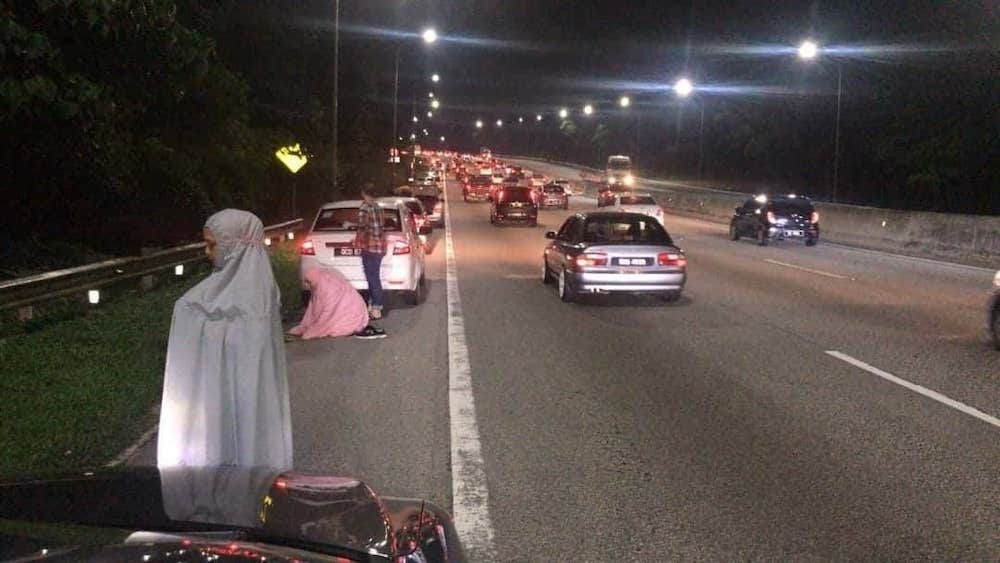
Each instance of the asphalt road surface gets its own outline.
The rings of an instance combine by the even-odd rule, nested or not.
[[[357,476],[383,494],[426,497],[490,527],[466,532],[472,561],[855,560],[1000,560],[1000,408],[1000,355],[987,344],[984,307],[993,274],[987,271],[828,245],[774,244],[768,247],[728,240],[724,226],[668,215],[667,228],[689,257],[689,283],[680,302],[668,304],[654,298],[604,297],[566,305],[540,279],[545,230],[556,229],[568,213],[595,208],[593,200],[574,198],[570,211],[542,210],[538,228],[490,226],[487,203],[463,203],[458,185],[449,181],[448,206],[471,389],[474,436],[482,456],[482,483],[450,469],[468,452],[455,445],[449,401],[454,400],[455,336],[449,325],[443,228],[435,231],[428,264],[429,296],[424,305],[392,307],[382,325],[391,336],[383,341],[333,340],[289,343],[288,352],[297,469]],[[134,456],[133,463],[152,463],[156,440]],[[551,175],[572,175],[567,169],[527,164]],[[488,502],[477,504],[467,491],[488,490]]]

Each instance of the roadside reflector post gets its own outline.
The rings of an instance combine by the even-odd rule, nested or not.
[[[291,241],[292,239],[293,241],[295,237],[293,231],[289,231],[287,234],[287,239]]]
[[[179,264],[175,266],[174,271],[175,276],[183,276],[184,274],[184,266],[183,264]]]
[[[99,304],[100,300],[100,291],[95,289],[93,290],[88,290],[87,295],[88,302],[93,305]]]
[[[266,237],[264,240],[265,247],[266,246],[271,246],[272,242],[270,237]]]

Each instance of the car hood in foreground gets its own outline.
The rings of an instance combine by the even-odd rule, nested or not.
[[[227,466],[195,468],[163,468],[142,467],[78,472],[0,480],[0,518],[31,525],[66,524],[156,532],[150,537],[165,537],[172,542],[191,534],[237,531],[236,540],[294,548],[361,559],[388,560],[395,556],[421,551],[426,560],[463,560],[450,515],[433,505],[420,500],[380,498],[366,484],[355,479],[277,470],[272,468]],[[0,529],[0,538],[5,543],[11,532]]]

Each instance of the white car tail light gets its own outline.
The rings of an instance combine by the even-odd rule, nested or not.
[[[411,248],[409,244],[405,241],[397,241],[393,243],[392,250],[392,255],[403,255],[411,253]]]
[[[666,253],[659,253],[657,257],[657,263],[661,266],[665,266],[686,267],[686,257],[681,253],[668,252]]]
[[[607,265],[607,255],[603,253],[585,253],[576,256],[573,261],[573,264],[577,270],[585,267],[596,266],[603,266]]]
[[[315,255],[316,253],[314,242],[310,240],[305,240],[300,247],[300,255]]]

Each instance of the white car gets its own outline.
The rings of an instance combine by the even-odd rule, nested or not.
[[[309,269],[315,267],[337,269],[358,290],[367,290],[368,286],[362,265],[359,249],[354,248],[353,243],[358,225],[358,212],[362,202],[358,199],[325,204],[321,207],[308,234],[300,246],[300,274],[303,290],[308,290],[303,274]],[[431,233],[430,226],[417,227],[415,218],[400,198],[391,197],[377,200],[384,213],[384,224],[387,241],[387,250],[380,269],[382,285],[385,292],[402,292],[410,304],[419,304],[425,297],[425,259],[424,246],[419,235]]]
[[[662,208],[656,201],[654,197],[648,194],[632,193],[620,193],[614,195],[610,208],[604,210],[615,210],[625,212],[639,213],[656,218],[661,225],[664,225],[664,213]]]

